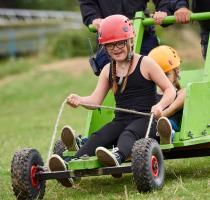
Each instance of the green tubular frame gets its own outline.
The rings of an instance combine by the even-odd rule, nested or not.
[[[183,113],[183,118],[181,126],[181,131],[175,135],[174,143],[167,145],[161,145],[161,150],[167,150],[178,147],[185,147],[198,144],[210,143],[210,44],[208,47],[206,61],[203,69],[195,70],[183,71],[181,74],[182,80],[181,84],[186,88],[186,96],[184,108]],[[89,111],[86,126],[86,136],[89,137],[92,133],[100,128],[105,124],[113,119],[114,115],[113,111],[105,110],[99,110]],[[135,52],[140,52],[144,30],[144,26],[154,25],[154,19],[150,18],[145,19],[143,12],[137,12],[133,21],[135,31],[136,35],[134,43],[134,48]],[[96,168],[100,167],[96,157],[92,157],[91,159],[87,160],[75,160],[71,161],[68,165],[69,169],[89,169]],[[205,20],[210,19],[210,11],[205,13],[197,13],[191,14],[191,21]],[[104,105],[115,106],[113,94],[111,91],[107,96],[103,104]],[[163,24],[171,24],[175,23],[175,16],[167,16],[163,22]],[[65,152],[64,155],[68,156],[70,152]],[[90,27],[93,31],[94,29]]]

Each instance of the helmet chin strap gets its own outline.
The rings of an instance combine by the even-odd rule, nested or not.
[[[130,38],[129,40],[128,38],[127,46],[128,50],[127,61],[129,61],[129,63],[132,59],[134,54],[133,49],[133,45]]]

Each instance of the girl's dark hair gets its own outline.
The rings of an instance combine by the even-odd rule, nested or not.
[[[180,90],[181,88],[180,84],[177,78],[175,81],[175,86],[177,90]]]
[[[118,89],[117,79],[116,76],[117,78],[116,73],[116,61],[114,60],[111,61],[112,71],[112,89],[114,93],[116,93]],[[122,86],[120,92],[122,93],[124,91],[127,84],[128,76],[130,72],[133,62],[133,56],[130,61],[130,62],[127,73],[123,81]]]
[[[176,76],[176,78],[174,82],[175,86],[177,90],[180,90],[181,88],[179,81],[179,77],[177,69],[175,69],[173,70]]]
[[[112,76],[112,89],[115,94],[118,88],[117,82],[116,78],[117,80],[116,75],[116,61],[114,60],[111,61]]]

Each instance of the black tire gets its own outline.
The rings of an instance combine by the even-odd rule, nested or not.
[[[135,143],[132,150],[132,166],[131,164],[134,180],[134,181],[139,192],[146,192],[151,191],[157,189],[161,189],[164,183],[165,172],[163,155],[159,145],[156,140],[149,138],[145,138],[137,141]]]
[[[53,149],[53,153],[58,155],[62,158],[64,159],[63,152],[67,150],[67,149],[63,143],[61,139],[60,139],[56,141]]]
[[[38,166],[43,166],[44,164],[42,159],[38,151],[34,149],[28,148],[26,148],[19,151],[15,152],[11,165],[11,175],[12,187],[15,195],[18,200],[28,200],[39,199],[43,199],[43,198],[45,191],[45,181],[38,181],[35,177],[35,173],[39,170]]]
[[[122,178],[123,174],[122,176],[122,173],[118,173],[120,174],[111,174],[113,178],[120,179],[118,178]]]

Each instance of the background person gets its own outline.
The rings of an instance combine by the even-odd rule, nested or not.
[[[130,19],[134,19],[136,11],[146,11],[147,5],[148,0],[79,0],[81,13],[82,14],[83,22],[86,26],[93,24],[96,28],[98,30],[100,26],[102,19],[108,16],[115,14],[120,14],[124,15]],[[141,51],[140,50],[141,55],[148,55],[149,51],[158,45],[158,41],[155,32],[154,26],[150,26],[145,28],[142,44]],[[95,60],[100,72],[106,64],[110,62],[109,56],[108,55],[103,47],[104,46],[100,46],[97,51]],[[168,4],[170,0],[152,0],[155,6],[157,11],[159,11],[159,15],[167,16],[167,12],[170,13]],[[155,19],[160,24],[161,19],[160,17]]]
[[[188,23],[190,20],[190,16],[191,12],[189,9],[189,5],[188,0],[171,0],[171,7],[173,11],[176,18],[176,21],[180,23]],[[206,20],[204,21],[199,21],[200,28],[201,46],[203,58],[205,59],[206,57],[207,50],[209,37],[210,31],[210,20]],[[196,13],[199,12],[210,12],[210,1],[208,0],[192,0],[192,11]]]

